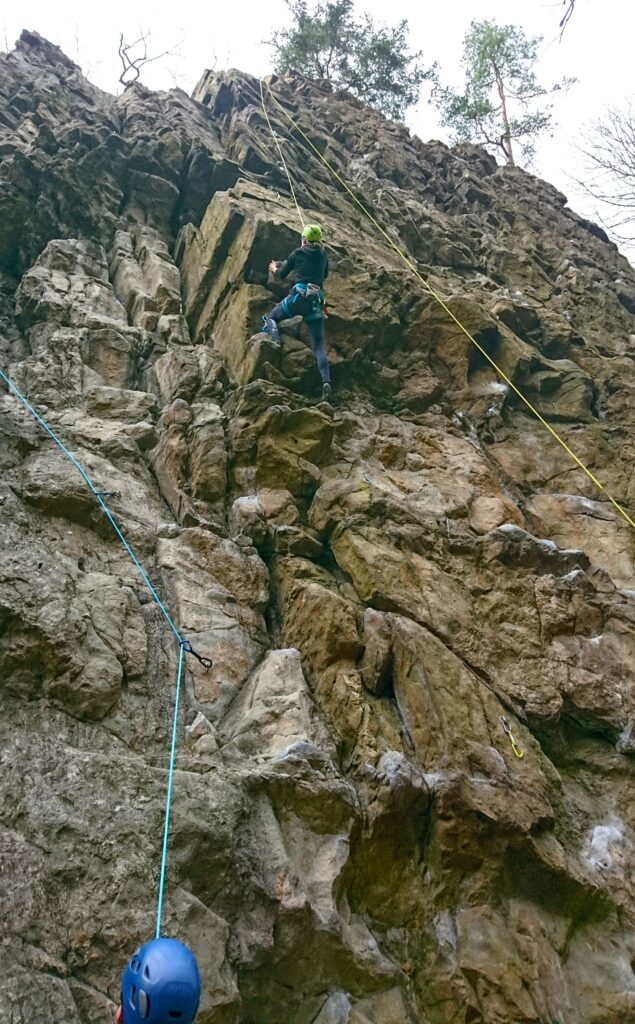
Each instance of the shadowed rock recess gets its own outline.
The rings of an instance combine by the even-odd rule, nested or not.
[[[308,219],[323,223],[333,267],[327,337],[333,367],[334,403],[320,403],[319,379],[302,324],[288,323],[281,351],[256,332],[277,293],[267,278],[268,259],[284,257],[299,237],[296,213],[262,113],[258,81],[239,72],[205,74],[192,97],[131,86],[118,99],[101,92],[55,46],[26,31],[12,54],[0,56],[0,359],[3,367],[91,474],[184,635],[215,663],[209,672],[188,658],[175,783],[164,931],[191,944],[203,974],[200,1024],[622,1024],[635,1021],[635,534],[420,286],[276,109],[270,112]],[[10,1024],[110,1024],[124,960],[153,932],[176,660],[175,640],[80,476],[4,386],[0,394],[0,720],[2,771],[0,854],[0,1022]],[[276,95],[504,370],[632,515],[635,507],[635,272],[599,228],[575,215],[555,188],[468,145],[426,144],[327,85],[291,75],[270,80]],[[505,716],[524,757],[517,759],[500,717]]]

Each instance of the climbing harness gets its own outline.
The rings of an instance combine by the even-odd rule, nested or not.
[[[510,741],[514,755],[519,759],[524,758],[524,753],[517,743],[513,735],[510,724],[506,717],[500,715],[500,721],[503,729]]]
[[[169,829],[177,735],[180,695],[185,653],[193,655],[203,667],[206,672],[213,666],[211,659],[201,656],[194,650],[190,641],[184,638],[173,621],[161,599],[105,502],[103,497],[116,496],[117,492],[98,490],[90,477],[79,461],[64,444],[48,424],[6,374],[0,369],[0,376],[9,390],[22,404],[28,412],[48,435],[76,469],[93,495],[112,527],[178,642],[179,650],[172,727],[161,859],[157,903],[156,928],[156,939],[160,938],[162,912],[167,861]]]
[[[423,276],[412,261],[395,242],[330,163],[319,150],[276,97],[272,91],[269,83],[265,83],[271,100],[319,159],[372,223],[405,265],[413,272],[426,291],[441,307],[462,332],[488,362],[499,376],[512,390],[598,489],[611,503],[626,522],[635,530],[635,521],[563,439],[499,366],[481,344],[477,341]],[[266,110],[262,78],[260,84],[263,109],[275,141],[279,145]],[[285,168],[291,184],[289,172],[285,162]]]
[[[289,294],[281,303],[285,315],[290,318],[296,315],[301,315],[307,320],[322,319],[325,296],[324,291],[317,285],[298,281],[292,288]]]

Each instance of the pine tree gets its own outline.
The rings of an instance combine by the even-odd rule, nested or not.
[[[465,85],[463,93],[436,84],[432,98],[441,111],[443,124],[454,131],[454,141],[473,141],[502,152],[507,164],[515,164],[514,144],[519,143],[525,161],[532,159],[537,137],[549,128],[552,122],[551,106],[534,103],[548,95],[568,87],[574,80],[566,79],[548,88],[538,84],[535,71],[541,37],[527,38],[519,26],[499,26],[493,22],[474,20],[464,40],[463,64],[465,71]]]
[[[291,25],[275,34],[273,44],[276,48],[275,69],[279,74],[289,70],[300,71],[308,77],[327,79],[395,120],[403,120],[406,109],[418,101],[422,82],[433,77],[434,69],[423,66],[421,52],[411,53],[408,47],[408,22],[403,20],[393,27],[376,24],[367,13],[355,19],[353,0],[320,0],[309,7],[307,0],[286,0],[293,20]]]

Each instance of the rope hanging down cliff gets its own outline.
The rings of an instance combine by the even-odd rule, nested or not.
[[[283,166],[286,174],[291,194],[303,229],[305,228],[305,223],[292,181],[289,169],[284,156],[282,150],[279,140],[271,123],[265,104],[263,88],[263,80],[260,78],[260,88],[262,108],[271,134],[278,151]]]
[[[7,375],[0,368],[0,377],[7,387],[74,466],[88,487],[113,528],[124,549],[136,568],[150,594],[173,633],[178,643],[178,658],[168,774],[157,903],[156,928],[156,939],[160,937],[167,860],[170,816],[172,796],[180,696],[185,654],[190,653],[200,662],[206,671],[212,666],[211,660],[200,655],[193,649],[190,641],[184,638],[173,621],[161,599],[105,502],[103,497],[112,492],[99,491],[82,465]]]
[[[273,93],[269,84],[265,83],[269,95],[274,104],[348,194],[409,270],[416,276],[420,283],[488,362],[499,376],[517,396],[585,474],[599,491],[609,500],[624,520],[635,530],[635,521],[570,447],[562,437],[548,422],[461,322],[440,296],[419,271],[413,262],[399,247],[364,204],[358,198],[346,182],[314,144]],[[279,144],[267,113],[264,96],[263,83],[262,78],[260,82],[263,109],[273,137],[280,151]],[[290,183],[291,181],[286,162],[283,161]],[[293,197],[299,212],[299,208],[292,185]]]

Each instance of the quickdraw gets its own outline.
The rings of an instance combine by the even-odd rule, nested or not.
[[[185,652],[196,658],[203,667],[206,673],[213,665],[212,659],[199,655],[192,645],[189,640],[183,639],[181,642],[181,646]]]
[[[524,753],[517,743],[512,733],[511,726],[508,720],[504,716],[500,716],[501,725],[503,729],[510,741],[514,755],[519,759],[524,758]]]

